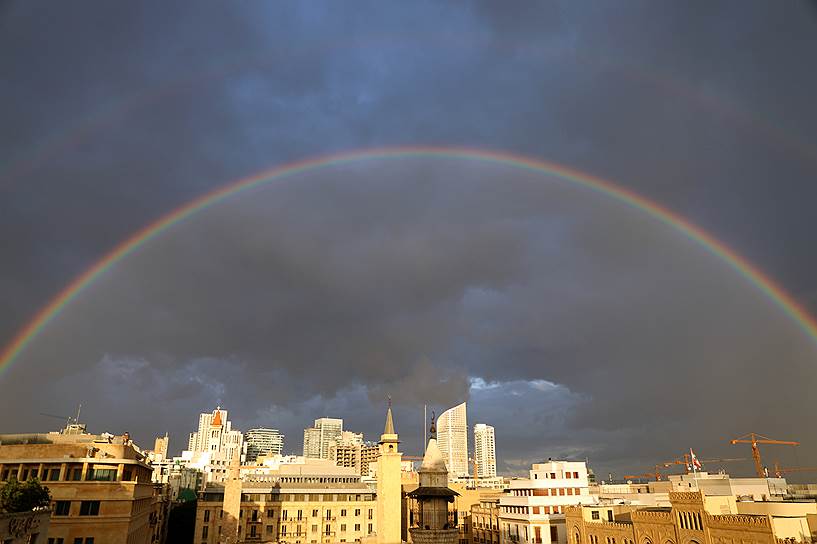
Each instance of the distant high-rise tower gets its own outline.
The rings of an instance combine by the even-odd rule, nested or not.
[[[468,429],[466,413],[466,403],[462,403],[442,413],[437,420],[437,442],[450,475],[454,477],[467,477],[469,473],[468,460]]]
[[[232,430],[232,422],[227,419],[228,412],[218,407],[211,413],[200,413],[198,431],[190,434],[189,445],[190,451],[197,452],[223,453],[226,459],[232,459],[236,450],[243,451],[243,434],[237,430]]]
[[[474,453],[477,466],[478,476],[481,478],[492,478],[496,476],[496,465],[495,436],[494,427],[486,424],[476,424],[474,428]]]
[[[330,444],[333,442],[339,442],[343,434],[343,420],[335,418],[320,418],[315,420],[313,428],[304,429],[304,444],[303,453],[304,457],[313,457],[326,459],[330,459]]]
[[[245,440],[247,444],[247,451],[246,458],[247,462],[255,462],[259,456],[274,455],[281,455],[283,451],[284,436],[277,429],[259,428],[248,430],[245,436]]]
[[[156,437],[154,445],[154,453],[161,456],[162,460],[167,458],[169,443],[169,437],[167,433],[162,437]]]

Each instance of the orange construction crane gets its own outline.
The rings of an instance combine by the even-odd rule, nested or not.
[[[730,441],[733,445],[741,443],[746,443],[751,444],[752,454],[757,475],[760,479],[766,477],[766,473],[762,464],[761,457],[758,444],[769,444],[797,446],[801,443],[794,441],[786,441],[773,439],[754,433],[750,433]]]
[[[800,472],[808,472],[817,471],[817,467],[780,467],[779,462],[775,461],[774,468],[774,473],[777,478],[783,478],[785,473]]]
[[[623,475],[624,479],[646,479],[655,478],[656,481],[662,481],[662,476],[661,469],[667,466],[663,464],[654,466],[654,472],[650,473],[645,473],[637,475]]]
[[[691,468],[692,464],[690,454],[684,453],[681,458],[676,458],[666,462],[662,466],[668,468],[674,465],[684,465],[686,472],[688,473],[693,472]],[[715,458],[711,459],[704,459],[698,460],[702,464],[708,463],[731,462],[747,461],[746,458]]]

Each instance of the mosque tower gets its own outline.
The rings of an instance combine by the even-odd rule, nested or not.
[[[419,487],[408,494],[413,503],[409,531],[414,544],[456,544],[458,539],[457,512],[453,508],[449,510],[449,506],[459,494],[448,487],[448,472],[443,455],[437,443],[433,414],[430,435],[431,435],[422,464],[419,470]]]
[[[401,532],[402,489],[401,482],[401,463],[402,453],[398,452],[399,439],[394,427],[391,405],[391,399],[389,399],[385,427],[379,443],[380,450],[377,462],[377,497],[376,540],[377,544],[398,544],[402,543]]]

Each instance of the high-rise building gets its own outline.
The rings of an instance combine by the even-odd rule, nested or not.
[[[200,413],[198,431],[191,434],[189,441],[190,451],[195,452],[223,453],[226,460],[232,459],[235,448],[243,449],[243,436],[240,431],[232,430],[232,422],[228,420],[228,410],[222,410],[219,405],[212,413]]]
[[[476,424],[474,428],[474,453],[478,476],[481,478],[492,478],[496,476],[496,465],[495,436],[494,427],[486,424]]]
[[[329,418],[324,417],[315,420],[313,428],[304,429],[304,444],[303,453],[304,457],[315,458],[330,459],[330,446],[332,442],[339,442],[343,434],[343,419]]]
[[[443,412],[437,420],[437,442],[451,477],[467,477],[469,473],[468,466],[468,429],[466,413],[466,403],[462,403]]]
[[[190,435],[188,446],[191,448],[182,453],[182,458],[189,467],[203,471],[206,482],[217,481],[223,481],[227,476],[227,469],[231,459],[238,455],[240,459],[244,459],[245,448],[243,435],[240,431],[232,429],[232,422],[228,420],[228,412],[219,406],[211,413],[200,413],[198,430]]]
[[[255,462],[259,456],[276,455],[281,455],[283,451],[284,436],[277,429],[259,428],[248,430],[245,436],[245,440],[247,445],[247,452],[246,456],[247,462]]]
[[[157,437],[155,440],[154,447],[153,451],[156,456],[160,456],[161,459],[165,459],[167,458],[169,443],[169,437],[167,433],[162,437]]]

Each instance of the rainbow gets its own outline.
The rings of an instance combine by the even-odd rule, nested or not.
[[[126,239],[71,282],[26,324],[0,354],[0,372],[5,371],[49,323],[98,278],[113,266],[144,245],[189,217],[235,194],[278,180],[301,173],[364,160],[420,157],[427,158],[449,158],[475,160],[510,166],[553,176],[611,198],[648,215],[681,233],[727,264],[744,279],[757,288],[798,325],[801,330],[817,345],[817,321],[781,287],[740,255],[697,226],[657,203],[604,179],[559,164],[503,152],[471,148],[406,146],[344,152],[300,161],[273,168],[229,183],[203,195],[168,213]]]

